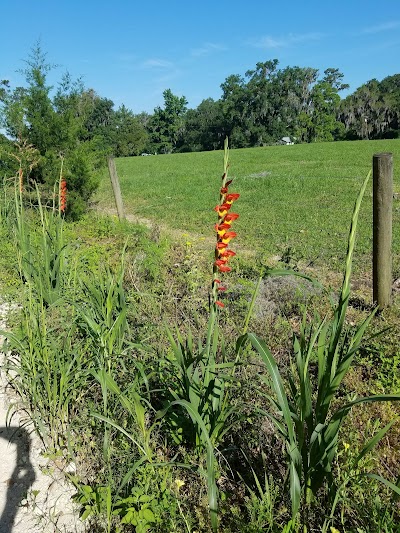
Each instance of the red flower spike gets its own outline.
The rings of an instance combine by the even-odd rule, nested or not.
[[[222,183],[220,187],[220,204],[216,206],[214,210],[218,213],[218,223],[213,227],[217,233],[215,249],[215,256],[213,269],[212,296],[214,307],[224,307],[224,303],[218,300],[218,294],[224,292],[226,288],[217,277],[220,273],[227,273],[232,270],[227,264],[230,258],[237,254],[228,248],[228,244],[232,238],[236,237],[236,232],[230,231],[232,222],[239,218],[238,214],[229,212],[234,201],[238,199],[240,195],[237,193],[229,193],[229,187],[233,179],[228,180],[228,142],[226,138],[224,146],[224,172],[222,176]]]
[[[67,197],[67,185],[66,181],[63,177],[60,184],[59,199],[59,204],[60,212],[64,213],[66,209]]]

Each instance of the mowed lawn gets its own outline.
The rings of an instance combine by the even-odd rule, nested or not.
[[[235,178],[230,192],[238,192],[242,195],[234,205],[234,211],[241,215],[234,228],[238,233],[236,245],[239,249],[247,249],[264,258],[288,253],[296,260],[328,265],[335,269],[341,265],[346,251],[347,235],[355,199],[365,177],[372,166],[373,153],[392,152],[394,156],[394,186],[395,196],[393,208],[393,246],[395,275],[400,276],[400,140],[325,143],[230,150],[230,176]],[[126,213],[142,217],[182,232],[206,237],[212,235],[216,216],[212,209],[217,203],[223,160],[223,151],[191,153],[116,159]],[[362,207],[358,239],[356,264],[358,268],[369,269],[372,243],[372,183],[371,179]],[[99,208],[111,209],[114,205],[108,173],[104,173],[98,194]]]

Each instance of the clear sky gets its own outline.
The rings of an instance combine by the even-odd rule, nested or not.
[[[204,0],[200,2],[149,0],[0,0],[0,79],[9,79],[13,87],[23,81],[17,70],[22,68],[32,46],[39,38],[50,62],[60,65],[49,80],[56,82],[67,69],[74,78],[82,76],[86,86],[95,90],[99,95],[112,99],[117,107],[123,103],[136,113],[143,111],[153,112],[154,107],[163,103],[162,92],[169,87],[175,95],[185,95],[192,109],[207,97],[220,98],[220,85],[229,74],[243,74],[258,62],[278,58],[280,67],[297,66],[319,68],[321,73],[328,67],[339,68],[345,75],[344,81],[350,84],[350,92],[373,77],[379,79],[400,72],[400,0],[308,0],[229,0]]]

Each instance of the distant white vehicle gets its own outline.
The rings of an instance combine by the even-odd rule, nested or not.
[[[280,144],[287,145],[294,145],[294,143],[291,139],[290,137],[285,137],[281,138]]]
[[[142,153],[141,156],[149,156],[153,154],[146,153]]]

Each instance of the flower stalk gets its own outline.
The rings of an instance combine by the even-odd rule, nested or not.
[[[60,178],[59,183],[59,212],[60,214],[64,214],[66,209],[67,201],[67,184],[65,179],[62,174],[63,174],[63,166],[64,160],[62,157],[61,162]]]
[[[228,138],[226,138],[224,144],[224,163],[219,203],[215,208],[218,216],[218,220],[214,227],[217,234],[217,240],[215,250],[215,258],[213,266],[212,293],[211,299],[212,309],[215,312],[218,307],[223,308],[224,304],[219,298],[221,293],[226,290],[226,287],[222,286],[220,278],[222,273],[227,273],[231,271],[231,267],[228,264],[229,260],[237,254],[234,251],[228,248],[230,241],[237,236],[236,232],[230,230],[233,222],[239,218],[238,214],[230,212],[232,205],[240,196],[238,193],[229,193],[229,186],[233,181],[228,179],[229,157]]]

